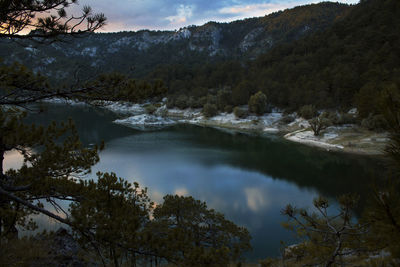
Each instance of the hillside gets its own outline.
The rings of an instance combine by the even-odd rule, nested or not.
[[[293,42],[286,42],[274,47],[254,60],[246,63],[235,61],[206,65],[196,68],[186,68],[182,65],[166,66],[155,71],[149,78],[162,77],[169,87],[170,93],[176,100],[184,94],[190,106],[190,96],[200,97],[212,94],[216,97],[208,97],[202,101],[215,102],[218,106],[218,93],[224,101],[223,106],[247,104],[249,97],[260,90],[266,94],[270,104],[288,110],[297,110],[302,106],[311,104],[320,109],[337,109],[346,111],[353,107],[357,107],[361,118],[371,116],[372,122],[380,126],[379,115],[381,111],[381,102],[384,92],[400,93],[400,0],[367,0],[355,6],[332,26],[326,30],[307,35]],[[200,105],[205,103],[194,103]]]
[[[182,64],[187,67],[204,64],[208,62],[217,62],[234,59],[239,60],[255,59],[259,55],[284,43],[289,43],[309,34],[325,30],[349,10],[349,6],[342,4],[325,2],[324,3],[308,5],[274,13],[264,17],[241,20],[229,23],[210,22],[202,26],[189,26],[176,31],[150,31],[146,30],[135,32],[101,33],[88,35],[82,38],[72,39],[64,39],[63,43],[54,43],[49,46],[43,46],[36,43],[21,42],[22,46],[10,41],[1,40],[0,47],[0,58],[3,58],[6,64],[17,61],[58,81],[68,81],[78,67],[81,77],[89,77],[98,73],[116,71],[128,74],[135,77],[141,77],[154,70],[157,66],[165,64]]]
[[[161,79],[169,90],[169,106],[200,108],[207,103],[215,104],[220,111],[231,110],[235,106],[247,104],[250,96],[259,91],[266,93],[270,105],[293,111],[305,105],[313,105],[320,109],[347,110],[357,106],[361,118],[371,116],[371,129],[383,126],[380,119],[382,93],[388,90],[398,93],[400,81],[400,2],[395,0],[366,0],[354,6],[328,2],[297,7],[258,18],[254,18],[227,23],[210,22],[202,26],[191,26],[175,31],[148,31],[93,34],[77,39],[69,39],[62,43],[54,43],[49,46],[41,46],[35,43],[22,43],[25,47],[3,39],[0,45],[0,56],[6,64],[19,61],[58,82],[71,82],[75,74],[81,79],[94,77],[100,73],[109,72],[119,72],[127,74],[131,77],[152,80]]]
[[[360,3],[342,20],[335,23],[332,28],[327,31],[311,35],[290,45],[278,47],[272,51],[258,58],[252,66],[253,73],[258,72],[251,79],[257,83],[266,85],[265,91],[277,105],[296,107],[312,103],[321,107],[338,107],[347,108],[351,106],[357,106],[361,116],[366,116],[370,113],[379,113],[379,99],[382,91],[391,88],[398,91],[400,82],[400,2],[396,0],[368,0]]]

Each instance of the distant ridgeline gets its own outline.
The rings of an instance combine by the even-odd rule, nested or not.
[[[284,11],[274,13],[268,16],[237,21],[230,23],[222,23],[210,22],[202,26],[191,26],[175,31],[150,31],[146,30],[135,32],[103,33],[92,34],[79,38],[67,39],[62,43],[58,42],[43,46],[33,43],[21,42],[25,47],[3,40],[0,44],[0,57],[7,63],[18,61],[39,72],[57,79],[68,80],[75,71],[76,67],[80,66],[80,75],[88,76],[102,72],[114,71],[131,74],[136,77],[142,77],[155,70],[158,66],[168,64],[179,64],[190,69],[197,65],[201,66],[207,63],[235,59],[242,60],[252,59],[261,54],[280,44],[298,39],[307,34],[326,29],[339,17],[349,10],[348,5],[333,3],[320,3],[322,4],[304,6]]]
[[[364,0],[356,6],[327,2],[298,7],[259,18],[254,18],[227,23],[210,22],[202,26],[191,26],[175,31],[148,31],[92,34],[82,38],[66,40],[62,43],[54,43],[47,47],[25,42],[25,48],[3,40],[0,44],[0,56],[7,64],[18,61],[51,78],[68,82],[75,72],[84,79],[102,72],[121,72],[136,78],[161,79],[168,88],[170,105],[181,107],[202,107],[207,103],[214,104],[221,110],[247,103],[251,95],[259,91],[264,92],[270,104],[287,109],[294,110],[302,106],[312,104],[319,108],[346,109],[357,105],[361,116],[379,113],[379,100],[383,90],[400,91],[400,0]]]

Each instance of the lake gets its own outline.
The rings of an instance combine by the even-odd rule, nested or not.
[[[295,242],[292,233],[284,229],[280,224],[287,219],[279,213],[289,202],[298,207],[311,207],[313,198],[319,195],[327,196],[335,205],[335,197],[346,192],[358,192],[361,196],[361,206],[368,197],[367,193],[369,185],[380,170],[379,160],[369,157],[328,152],[287,141],[276,135],[263,136],[237,133],[189,125],[180,125],[154,131],[140,131],[112,123],[116,115],[102,109],[84,106],[55,105],[45,104],[46,112],[29,116],[28,121],[45,124],[52,120],[65,120],[69,117],[74,119],[83,143],[88,145],[105,141],[105,148],[100,154],[100,161],[92,171],[112,172],[132,182],[137,181],[143,187],[147,187],[152,200],[160,203],[165,194],[189,195],[206,202],[209,207],[225,214],[226,218],[241,226],[248,228],[252,236],[253,251],[245,255],[251,262],[270,256],[278,256],[280,251],[280,241]],[[11,152],[6,159],[7,167],[14,166],[16,161]]]

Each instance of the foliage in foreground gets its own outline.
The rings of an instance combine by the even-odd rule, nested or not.
[[[283,247],[280,259],[271,258],[260,261],[262,267],[277,267],[288,266],[292,267],[303,266],[322,266],[326,267],[335,266],[397,266],[400,262],[399,246],[400,232],[397,225],[400,220],[398,192],[393,192],[386,188],[385,196],[381,195],[368,206],[365,214],[359,220],[353,216],[358,197],[354,195],[344,195],[339,198],[339,211],[335,213],[326,198],[320,197],[314,200],[315,213],[310,213],[304,209],[298,209],[289,205],[281,212],[290,219],[283,226],[293,231],[298,239],[299,244]]]
[[[284,257],[290,259],[295,255],[295,258],[310,265],[334,266],[335,264],[344,265],[347,257],[365,253],[367,250],[362,238],[367,232],[367,224],[361,224],[354,222],[353,211],[357,202],[357,197],[349,195],[339,197],[339,212],[333,216],[328,213],[329,203],[327,199],[321,197],[314,200],[314,206],[318,213],[310,213],[306,210],[302,209],[298,210],[289,205],[283,210],[283,214],[287,216],[290,220],[286,227],[296,232],[300,238],[306,238],[306,241],[298,245],[286,248]]]
[[[321,197],[313,201],[317,212],[311,214],[303,209],[297,209],[289,205],[282,211],[290,220],[285,226],[294,231],[299,240],[298,244],[284,248],[281,259],[267,259],[261,262],[262,266],[343,266],[348,265],[353,266],[399,266],[400,262],[400,146],[399,138],[400,128],[400,98],[398,92],[389,88],[385,92],[384,100],[381,113],[385,115],[385,121],[390,127],[390,140],[387,146],[386,151],[388,166],[386,170],[386,180],[375,185],[370,196],[369,202],[364,211],[363,215],[358,220],[353,216],[357,200],[356,196],[346,195],[339,198],[339,212],[332,215],[332,211],[327,200]]]
[[[157,243],[164,247],[168,247],[168,253],[173,259],[176,262],[183,266],[225,266],[231,262],[238,262],[242,254],[250,249],[250,237],[249,233],[245,228],[236,226],[235,224],[225,219],[223,214],[207,208],[206,203],[189,197],[167,195],[164,198],[164,203],[158,206],[154,211],[154,219],[151,224],[152,232],[157,233],[156,238]]]
[[[205,203],[190,197],[168,195],[164,197],[164,202],[157,206],[148,198],[146,189],[141,189],[137,183],[132,185],[111,173],[98,173],[97,182],[91,181],[85,183],[87,199],[71,204],[71,219],[73,228],[83,247],[94,250],[103,262],[112,261],[115,266],[121,266],[123,262],[128,262],[134,266],[138,263],[143,264],[150,261],[156,264],[168,262],[182,266],[225,266],[231,262],[239,261],[242,253],[250,249],[250,236],[247,230],[225,219],[223,215],[207,207]],[[86,229],[91,229],[89,237],[86,233]]]
[[[70,87],[51,87],[44,77],[18,64],[10,66],[0,66],[0,258],[17,266],[35,260],[41,248],[34,246],[31,254],[20,258],[26,262],[12,260],[19,247],[31,244],[30,240],[18,240],[18,229],[32,230],[37,227],[32,215],[41,214],[69,226],[78,240],[82,241],[83,248],[96,254],[105,266],[110,265],[119,266],[126,263],[134,266],[148,262],[157,264],[161,262],[180,264],[189,262],[199,266],[205,261],[226,265],[233,260],[238,260],[241,254],[250,248],[249,242],[250,237],[246,229],[238,227],[215,211],[207,209],[206,205],[191,198],[178,198],[186,208],[180,215],[185,221],[191,221],[194,213],[204,214],[192,225],[181,225],[177,228],[167,215],[159,217],[153,214],[168,214],[168,201],[156,209],[144,189],[140,189],[138,184],[133,185],[111,173],[99,173],[97,181],[87,179],[92,167],[99,159],[98,153],[103,146],[85,147],[80,141],[73,123],[52,123],[47,127],[28,125],[23,122],[24,115],[21,109],[44,99],[55,97],[78,98],[86,100],[123,100],[138,101],[162,95],[166,92],[161,83],[155,82],[151,87],[148,83],[139,84],[125,76],[117,74],[103,75],[94,80],[75,84]],[[0,38],[15,39],[27,39],[40,43],[50,43],[55,41],[59,35],[75,35],[96,30],[104,25],[105,17],[101,14],[92,14],[90,7],[84,7],[82,16],[67,16],[66,8],[72,4],[77,4],[75,0],[48,0],[44,1],[0,1]],[[18,152],[23,156],[22,166],[16,169],[4,169],[5,153]],[[176,254],[170,248],[171,231],[184,238],[177,243],[184,247],[186,254]],[[186,234],[196,229],[205,236],[211,237],[211,241],[199,236]],[[32,32],[26,36],[19,33],[30,24]],[[70,213],[58,201],[66,201],[70,204]],[[46,16],[47,11],[53,15]]]
[[[25,164],[18,170],[12,169],[1,173],[1,186],[2,200],[0,210],[0,245],[3,247],[15,243],[18,226],[33,230],[35,223],[28,218],[33,213],[42,213],[70,226],[78,240],[82,241],[82,247],[94,252],[104,264],[119,266],[124,262],[135,264],[151,261],[155,263],[167,262],[179,264],[224,266],[230,262],[239,260],[243,252],[250,249],[250,237],[248,231],[225,219],[223,215],[207,208],[206,204],[189,197],[165,196],[163,204],[155,207],[148,197],[145,189],[141,189],[137,183],[133,185],[111,173],[98,173],[97,181],[81,179],[78,175],[88,174],[92,165],[98,161],[97,149],[85,149],[78,140],[71,123],[63,128],[58,128],[53,124],[46,129],[34,126],[28,127],[20,121],[20,117],[10,112],[17,112],[10,110],[2,113],[2,147],[9,149],[16,149],[24,155]],[[51,213],[35,200],[47,201],[64,215]],[[62,209],[57,200],[67,200],[71,202],[70,215]],[[72,130],[72,135],[66,135],[63,142],[56,142],[68,130]]]

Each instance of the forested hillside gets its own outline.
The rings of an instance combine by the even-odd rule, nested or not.
[[[176,31],[148,31],[109,33],[93,33],[77,38],[61,38],[64,42],[55,42],[48,46],[42,46],[34,42],[11,41],[1,40],[0,47],[0,57],[8,64],[18,61],[38,72],[48,76],[53,80],[69,82],[73,74],[78,73],[81,78],[88,78],[104,72],[118,72],[127,74],[132,77],[141,78],[161,65],[180,64],[190,71],[196,66],[229,60],[243,60],[254,59],[261,54],[284,43],[289,43],[308,34],[324,30],[349,11],[350,7],[343,4],[326,2],[319,4],[308,5],[274,13],[264,17],[241,20],[229,23],[210,22],[202,26],[189,26]]]
[[[81,79],[90,79],[100,73],[119,72],[134,78],[144,78],[148,80],[162,80],[169,91],[169,106],[202,108],[206,103],[215,105],[221,111],[231,111],[233,107],[248,103],[250,96],[261,90],[266,96],[270,105],[293,111],[305,105],[313,105],[320,109],[347,109],[357,107],[361,118],[380,114],[380,100],[383,90],[399,91],[400,80],[400,2],[395,0],[366,0],[355,6],[327,2],[302,6],[261,17],[226,23],[211,22],[199,27],[191,26],[175,31],[148,31],[92,34],[76,39],[65,39],[63,43],[58,42],[41,49],[32,42],[24,42],[25,48],[4,39],[0,45],[0,57],[7,64],[17,60],[58,82],[69,82],[77,76]]]
[[[289,195],[299,195],[299,202],[280,210],[288,220],[282,224],[298,236],[294,246],[281,242],[282,258],[261,261],[260,266],[400,266],[400,4],[400,0],[362,0],[355,6],[331,3],[315,4],[275,13],[265,17],[227,23],[210,22],[200,27],[191,26],[175,32],[146,31],[103,34],[91,33],[105,25],[106,19],[103,14],[92,14],[89,7],[85,6],[81,17],[67,16],[64,8],[77,3],[73,0],[0,1],[0,73],[0,266],[46,265],[52,257],[66,259],[66,265],[79,258],[75,265],[132,266],[160,265],[187,266],[240,266],[251,247],[249,231],[229,220],[222,214],[189,196],[166,195],[160,203],[151,201],[146,188],[107,172],[88,177],[92,170],[110,166],[120,171],[119,165],[128,165],[125,174],[137,175],[147,168],[152,175],[141,179],[151,185],[168,184],[167,190],[185,195],[191,192],[212,192],[204,195],[223,209],[228,206],[214,197],[234,196],[228,201],[235,210],[265,213],[248,225],[271,232],[271,238],[279,233],[258,218],[275,216],[272,207],[280,208]],[[57,98],[78,99],[97,104],[108,104],[98,100],[112,100],[110,107],[114,112],[125,111],[130,117],[112,122],[157,126],[148,132],[150,139],[143,138],[143,133],[117,129],[124,137],[117,136],[106,144],[112,148],[80,142],[73,120],[45,125],[32,123],[25,110],[36,116],[40,101]],[[357,169],[347,169],[352,163],[346,159],[346,164],[331,160],[324,153],[312,155],[309,150],[283,145],[269,133],[283,133],[277,125],[282,125],[288,139],[293,137],[327,149],[359,148],[352,140],[361,139],[362,145],[387,141],[385,166],[370,165],[385,178],[375,177],[372,187],[366,178],[358,181]],[[21,239],[22,230],[36,230],[37,213],[69,226],[76,244],[68,243],[74,257],[53,255],[54,245],[37,236]],[[186,123],[216,127],[223,120],[233,122],[224,129],[249,131],[270,137],[267,142],[235,134],[212,138],[208,131],[195,130],[200,136],[198,140],[177,130],[155,135],[158,126]],[[324,193],[327,185],[336,192],[357,191],[341,196],[330,206],[331,198],[318,197],[313,202],[316,211],[296,208],[317,193]],[[364,134],[356,124],[360,118],[378,124],[382,122],[386,131],[380,135]],[[358,188],[371,186],[371,193],[359,218],[354,217],[359,199]],[[48,12],[47,18],[37,20],[30,35],[19,35],[42,10]],[[152,180],[154,167],[169,175],[179,174],[175,184],[173,179]],[[111,120],[103,127],[92,127],[82,120],[91,136],[100,139],[102,130],[111,124]],[[7,167],[5,163],[12,156],[24,162],[16,169]],[[342,183],[336,178],[342,174],[341,166],[349,171]],[[175,168],[168,171],[157,163],[163,160]],[[134,171],[144,160],[156,164]],[[343,134],[347,134],[339,143],[325,142]],[[186,187],[183,181],[192,174],[196,180]],[[118,157],[112,143],[125,148]],[[198,181],[209,174],[206,169],[217,175],[211,179]],[[210,120],[218,111],[235,112],[222,115]],[[85,21],[88,28],[79,31],[76,27]],[[161,198],[162,191],[155,186],[153,193]],[[169,107],[203,109],[180,111]],[[240,195],[246,206],[236,206]],[[286,112],[268,112],[274,107],[280,108]],[[68,211],[57,202],[70,203]],[[210,189],[210,183],[218,189],[215,194]],[[151,149],[140,149],[147,142]],[[234,180],[221,181],[222,175]],[[150,151],[162,152],[154,157]],[[240,189],[232,192],[228,185]],[[302,186],[300,195],[295,184]],[[195,153],[202,159],[195,162]],[[300,111],[297,115],[284,113]],[[96,165],[102,161],[110,165]],[[138,154],[130,155],[137,148]]]
[[[356,104],[361,115],[366,115],[370,112],[377,112],[378,101],[382,90],[390,88],[400,88],[400,2],[395,0],[370,0],[361,2],[344,20],[338,22],[328,31],[310,36],[291,45],[278,47],[269,53],[262,56],[251,66],[251,73],[257,73],[249,80],[256,80],[255,85],[263,85],[271,100],[278,105],[294,107],[312,103],[322,107],[349,107]]]
[[[216,95],[202,100],[218,102],[218,99],[225,99],[223,106],[247,104],[249,97],[260,90],[267,95],[269,103],[275,106],[291,110],[296,110],[302,106],[312,104],[319,108],[347,109],[356,106],[362,118],[371,114],[379,114],[380,99],[383,91],[388,90],[398,92],[400,87],[400,1],[394,0],[370,0],[363,1],[352,9],[344,18],[339,20],[328,30],[309,35],[295,42],[282,44],[263,54],[254,61],[250,61],[245,64],[238,61],[225,62],[209,65],[203,65],[193,69],[185,68],[181,65],[170,66],[156,70],[150,77],[160,77],[167,82],[171,94],[175,94],[180,106],[185,94],[191,105],[190,95],[197,97],[212,94]],[[195,103],[199,105],[204,103]]]

